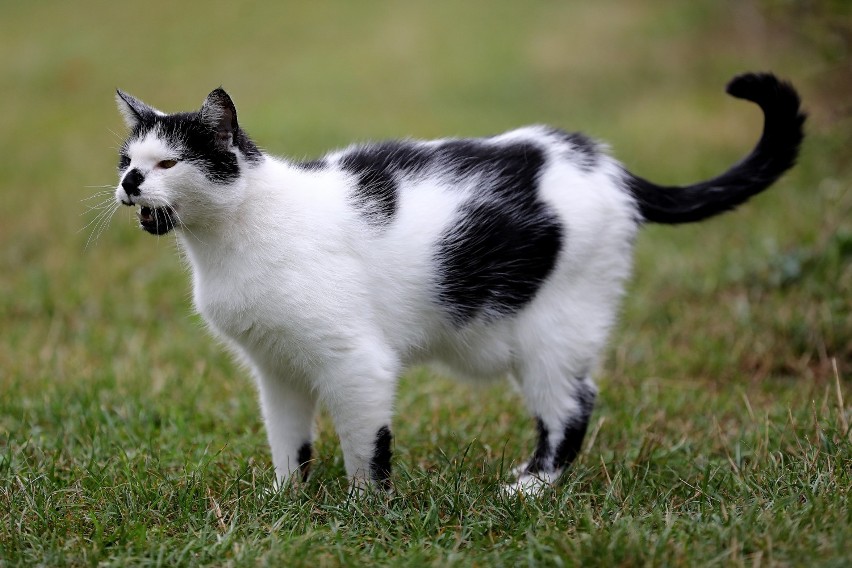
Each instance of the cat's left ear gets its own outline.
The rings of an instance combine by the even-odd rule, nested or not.
[[[229,95],[221,88],[217,88],[208,95],[201,108],[201,119],[215,134],[217,144],[225,149],[236,143],[236,135],[239,130],[236,109]]]
[[[149,120],[157,114],[162,114],[155,109],[149,106],[132,96],[118,89],[116,91],[116,101],[118,109],[128,128],[132,129],[142,122]]]

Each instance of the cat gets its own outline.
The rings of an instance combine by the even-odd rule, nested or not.
[[[474,380],[510,376],[515,382],[537,424],[538,443],[530,459],[518,467],[507,491],[534,492],[553,483],[579,453],[598,393],[592,375],[613,324],[631,267],[631,251],[638,229],[645,223],[687,224],[730,210],[768,187],[796,162],[805,118],[794,86],[768,73],[747,73],[732,79],[726,92],[759,105],[765,115],[763,135],[749,156],[715,179],[683,187],[661,187],[632,174],[589,137],[545,126],[529,126],[486,138],[394,141],[351,146],[311,161],[288,161],[262,152],[239,125],[232,98],[220,88],[209,93],[199,111],[166,114],[119,90],[115,99],[130,133],[120,149],[118,202],[138,208],[139,225],[151,235],[174,232],[192,270],[194,304],[215,335],[223,339],[254,374],[278,483],[306,479],[311,460],[316,407],[321,402],[329,411],[341,443],[347,475],[355,487],[390,487],[393,403],[398,376],[409,365],[435,360]]]

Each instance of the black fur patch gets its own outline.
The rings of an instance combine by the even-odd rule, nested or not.
[[[570,465],[579,455],[593,409],[595,400],[595,393],[584,382],[579,381],[576,396],[577,402],[580,408],[577,416],[570,417],[563,426],[563,438],[555,448],[551,447],[549,431],[541,419],[537,417],[538,444],[535,451],[527,466],[526,471],[530,473],[546,472],[554,472]]]
[[[311,171],[318,171],[323,169],[327,167],[327,162],[323,159],[317,159],[315,160],[296,162],[294,165],[299,168],[304,170]]]
[[[150,115],[137,125],[131,135],[130,139],[143,138],[147,133],[156,130],[159,136],[181,151],[180,159],[193,163],[198,166],[210,181],[218,183],[226,183],[234,181],[240,174],[237,157],[234,153],[220,148],[216,143],[216,132],[202,122],[199,112],[163,115]],[[262,155],[259,150],[243,131],[239,130],[235,136],[235,143],[247,162],[252,163],[259,161]]]
[[[355,205],[372,225],[383,226],[391,223],[398,207],[397,196],[399,177],[421,170],[434,159],[433,153],[414,142],[404,141],[392,141],[377,144],[358,147],[344,154],[340,159],[340,168],[356,176],[357,184],[351,197]]]
[[[553,460],[554,468],[558,469],[569,465],[575,460],[581,449],[591,415],[594,407],[595,393],[582,382],[577,394],[577,401],[580,407],[580,414],[572,420],[568,421],[564,427],[563,438],[556,448]]]
[[[446,306],[457,324],[462,325],[478,316],[493,317],[514,313],[530,301],[555,265],[563,237],[562,227],[555,215],[537,196],[538,177],[545,162],[544,153],[537,147],[528,143],[497,144],[466,140],[446,142],[439,150],[442,160],[451,175],[469,178],[477,185],[474,196],[462,207],[459,219],[440,239],[435,257],[441,269],[438,285],[438,298],[442,305]]]
[[[557,137],[563,143],[570,147],[564,155],[578,166],[582,170],[588,172],[593,170],[597,164],[599,159],[599,149],[596,142],[582,133],[574,132],[567,132],[557,128],[550,128],[549,133]]]
[[[536,449],[525,470],[530,473],[536,473],[548,470],[549,466],[550,447],[549,440],[549,431],[540,418],[536,418],[536,422],[538,437],[538,441]]]
[[[375,440],[374,453],[370,463],[371,475],[373,480],[382,486],[388,486],[391,473],[391,460],[392,452],[391,447],[392,439],[392,435],[388,426],[382,426],[377,432]]]
[[[297,459],[301,472],[302,480],[306,481],[308,477],[310,469],[312,454],[312,446],[311,442],[305,442],[299,449],[297,455]]]

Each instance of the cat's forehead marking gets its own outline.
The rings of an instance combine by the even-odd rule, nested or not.
[[[156,163],[164,158],[175,154],[176,150],[164,139],[160,135],[157,128],[149,131],[141,137],[131,142],[128,146],[128,153],[134,162],[138,162],[143,164],[151,162]]]

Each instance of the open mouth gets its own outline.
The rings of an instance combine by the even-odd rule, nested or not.
[[[154,208],[143,206],[138,210],[138,216],[141,228],[150,234],[159,235],[165,234],[172,230],[176,225],[176,217],[173,209],[167,206]]]

